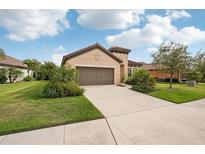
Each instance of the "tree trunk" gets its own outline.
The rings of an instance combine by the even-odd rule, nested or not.
[[[168,88],[172,88],[172,84],[173,74],[172,72],[170,75],[170,87]]]
[[[18,75],[17,75],[13,78],[12,83],[17,79]]]
[[[27,69],[28,77],[30,75],[30,71],[31,70]]]
[[[178,72],[178,82],[182,81],[181,80],[181,75],[179,70]]]
[[[9,74],[9,82],[12,83],[11,76]]]

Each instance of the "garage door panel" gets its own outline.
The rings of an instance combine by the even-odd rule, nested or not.
[[[77,67],[78,72],[79,70],[80,78],[80,85],[99,85],[114,84],[114,68],[104,68],[88,67]]]

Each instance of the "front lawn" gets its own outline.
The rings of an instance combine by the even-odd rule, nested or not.
[[[148,94],[155,97],[156,97],[173,102],[178,104],[187,102],[200,99],[205,98],[205,84],[200,84],[195,87],[188,87],[187,85],[183,84],[173,84],[173,88],[171,90],[169,87],[169,83],[157,83],[157,90],[150,93]]]
[[[103,116],[92,104],[88,99],[83,96],[72,97],[52,99],[46,99],[41,97],[41,93],[43,86],[48,83],[44,81],[35,81],[31,82],[26,82],[10,84],[1,84],[0,87],[0,135],[18,132],[22,131],[35,129],[65,124],[93,119],[102,118]]]

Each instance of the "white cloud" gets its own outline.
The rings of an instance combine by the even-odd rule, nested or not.
[[[196,28],[193,26],[189,27],[185,27],[172,34],[169,36],[169,40],[174,40],[180,43],[189,44],[198,43],[204,41],[205,41],[205,31],[201,31],[200,29]]]
[[[144,10],[77,10],[77,11],[79,15],[77,19],[77,21],[80,25],[91,28],[100,30],[111,29],[125,29],[130,27],[134,25],[138,25],[140,22],[140,15],[144,14]]]
[[[179,11],[180,10],[167,10],[166,14],[171,18],[173,19],[186,18],[190,18],[191,16],[187,11],[183,10]]]
[[[0,10],[0,27],[4,27],[6,29],[8,33],[6,37],[12,40],[19,41],[24,41],[36,39],[42,36],[54,36],[63,31],[64,29],[69,28],[69,23],[66,17],[68,10]]]
[[[106,37],[106,41],[111,45],[115,45],[124,46],[128,48],[135,48],[141,46],[157,46],[161,44],[162,42],[167,41],[174,41],[186,44],[190,44],[195,43],[202,41],[205,41],[205,31],[201,31],[201,30],[192,26],[193,27],[186,27],[179,29],[173,25],[171,23],[173,19],[169,16],[149,15],[151,16],[147,16],[147,22],[144,27],[140,28],[132,28],[116,35],[110,35]]]
[[[154,47],[149,47],[151,48],[147,48],[146,51],[148,51],[150,53],[154,53],[158,51],[158,48]]]
[[[55,49],[54,48],[54,52],[59,53],[57,52],[65,51],[65,48],[61,45],[59,45],[59,47]]]
[[[148,23],[141,29],[139,28],[133,28],[116,35],[111,35],[106,37],[107,42],[112,45],[119,45],[124,46],[129,48],[133,48],[141,46],[154,45],[158,45],[163,42],[165,36],[167,36],[176,29],[175,27],[171,25],[171,20],[167,17],[163,17],[156,15],[150,15],[152,16],[147,16]]]
[[[57,66],[60,66],[62,61],[63,56],[68,54],[70,52],[66,52],[65,48],[64,47],[60,45],[60,46],[52,51],[55,52],[51,55],[51,59],[53,63],[54,62]]]
[[[67,55],[68,53],[69,52],[66,52],[62,53],[56,53],[52,54],[51,58],[54,63],[58,66],[60,66],[62,61],[63,56]]]

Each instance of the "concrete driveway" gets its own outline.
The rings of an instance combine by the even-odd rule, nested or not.
[[[113,134],[117,144],[205,144],[205,99],[193,102],[178,105],[140,93],[131,90],[126,87],[120,87],[112,85],[107,86],[89,86],[83,87],[87,90],[85,94],[87,98],[91,100],[98,109],[104,114]]]

